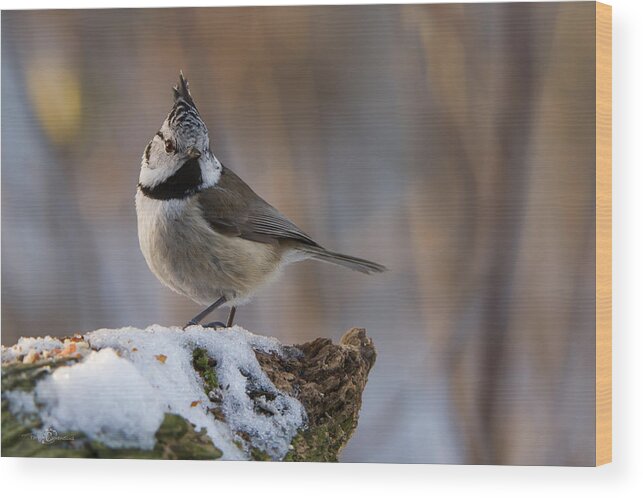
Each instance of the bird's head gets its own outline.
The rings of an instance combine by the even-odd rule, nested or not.
[[[211,170],[211,166],[220,166],[210,150],[208,130],[199,113],[189,89],[188,83],[181,72],[179,78],[179,82],[173,89],[174,102],[172,108],[159,130],[148,144],[143,154],[140,180],[141,184],[151,187],[163,182],[174,174],[189,161],[196,161],[200,163],[202,169]]]

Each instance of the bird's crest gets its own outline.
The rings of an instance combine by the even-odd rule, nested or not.
[[[180,70],[179,81],[178,85],[173,87],[174,97],[175,103],[179,102],[182,99],[196,110],[196,106],[189,90],[189,84]]]

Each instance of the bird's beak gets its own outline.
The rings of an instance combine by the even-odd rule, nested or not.
[[[196,159],[200,157],[201,157],[202,153],[197,148],[193,146],[193,147],[188,148],[187,153],[188,157],[192,159]]]

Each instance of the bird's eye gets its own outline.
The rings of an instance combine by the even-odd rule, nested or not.
[[[175,150],[175,146],[171,139],[167,139],[169,140],[165,140],[165,151],[168,153],[173,153]]]

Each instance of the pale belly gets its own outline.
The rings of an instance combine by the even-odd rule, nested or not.
[[[226,236],[213,231],[200,215],[198,204],[192,199],[161,201],[150,199],[137,191],[136,199],[139,241],[142,252],[150,269],[161,282],[176,292],[204,305],[211,304],[222,296],[228,300],[228,304],[238,304],[249,299],[254,292],[276,275],[280,265],[280,251],[277,245],[263,244],[235,237]]]

